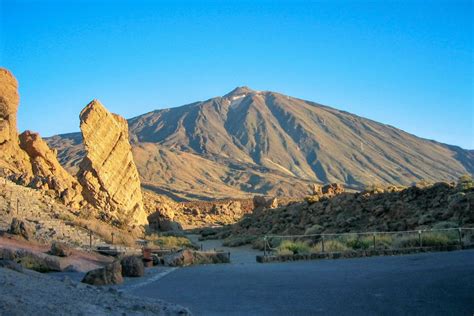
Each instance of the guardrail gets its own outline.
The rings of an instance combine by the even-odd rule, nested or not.
[[[291,235],[266,235],[263,237],[264,247],[264,257],[275,253],[286,254],[290,252],[298,253],[319,253],[353,251],[373,249],[374,250],[387,249],[396,250],[412,248],[432,248],[449,246],[470,247],[474,247],[474,228],[466,227],[461,227],[457,228],[433,229],[408,230],[406,231],[366,232],[328,233],[313,234]]]

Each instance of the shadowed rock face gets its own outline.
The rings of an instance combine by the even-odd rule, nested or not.
[[[82,199],[81,194],[81,188],[77,180],[72,177],[60,164],[57,159],[55,150],[51,150],[39,134],[30,131],[26,131],[19,135],[20,143],[20,147],[28,154],[32,168],[33,173],[35,177],[29,186],[38,188],[54,190],[66,205],[78,206]]]
[[[0,153],[0,170],[4,175],[17,174],[24,174],[30,177],[32,172],[27,155],[20,149],[18,141],[17,122],[17,112],[19,103],[18,86],[17,82],[13,75],[6,69],[0,69]]]
[[[94,206],[104,211],[121,222],[141,225],[147,223],[146,215],[144,211],[139,176],[133,158],[128,138],[128,126],[125,119],[108,111],[99,101],[94,100],[85,107],[80,115],[80,126],[86,151],[86,155],[79,168],[78,178],[83,187],[83,194],[85,199]]]

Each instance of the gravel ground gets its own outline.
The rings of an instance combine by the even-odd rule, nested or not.
[[[67,277],[60,279],[54,278],[46,274],[42,274],[27,270],[21,273],[0,267],[0,315],[190,315],[189,311],[181,306],[165,302],[157,299],[141,298],[122,293],[113,288],[105,287],[95,287],[76,282]]]

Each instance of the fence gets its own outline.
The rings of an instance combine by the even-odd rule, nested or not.
[[[448,228],[444,229],[430,229],[403,231],[379,232],[332,233],[300,235],[267,235],[263,237],[264,248],[264,256],[275,254],[281,254],[286,255],[293,254],[316,253],[341,252],[373,249],[378,250],[391,249],[395,250],[402,249],[437,248],[458,246],[462,247],[474,247],[474,228]]]

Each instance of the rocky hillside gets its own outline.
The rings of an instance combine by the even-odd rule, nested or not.
[[[474,152],[417,137],[394,127],[375,122],[346,112],[311,102],[268,91],[255,91],[245,87],[240,87],[223,96],[175,108],[154,111],[129,120],[129,127],[135,161],[145,187],[160,193],[165,193],[176,199],[247,198],[252,194],[299,196],[307,194],[308,183],[340,182],[351,188],[361,189],[367,184],[383,184],[406,185],[423,179],[428,181],[453,180],[464,174],[474,174]],[[70,170],[75,171],[83,151],[79,134],[58,135],[48,140],[50,146],[57,148],[61,163]]]
[[[253,242],[256,238],[267,234],[276,235],[291,235],[354,232],[373,231],[399,231],[428,228],[469,227],[474,227],[474,186],[472,179],[458,185],[441,182],[425,187],[413,186],[405,189],[396,187],[378,188],[358,193],[349,193],[340,191],[324,192],[309,196],[303,201],[282,207],[274,208],[261,208],[246,216],[236,224],[222,229],[217,235],[222,238],[238,239],[240,243]]]

